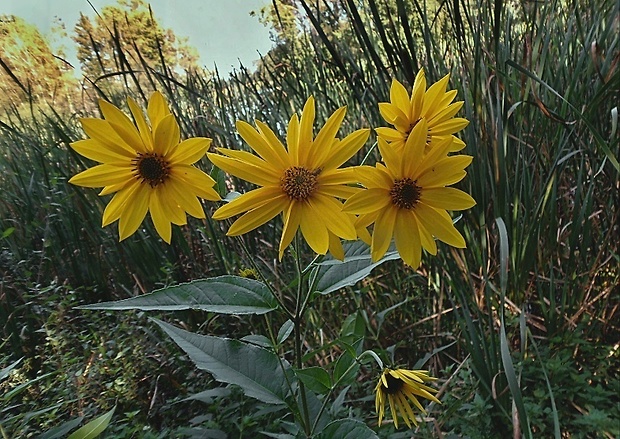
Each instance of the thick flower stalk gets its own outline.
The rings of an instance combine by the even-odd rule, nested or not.
[[[376,129],[378,136],[400,151],[405,144],[413,129],[420,120],[426,120],[427,126],[427,148],[441,140],[452,136],[453,142],[450,147],[450,151],[457,151],[465,148],[465,143],[453,135],[466,127],[469,123],[467,119],[454,117],[463,105],[462,101],[452,102],[457,94],[456,90],[446,91],[450,75],[446,75],[427,89],[424,70],[422,68],[416,76],[411,94],[411,96],[399,81],[393,79],[390,92],[390,102],[379,103],[379,109],[381,114],[388,123],[394,126],[394,128],[382,127]]]
[[[389,403],[390,410],[396,428],[398,428],[398,413],[401,416],[409,428],[412,428],[412,423],[417,426],[418,422],[411,407],[412,403],[424,416],[427,413],[419,401],[418,397],[424,398],[440,404],[440,401],[432,394],[438,391],[424,384],[437,379],[430,376],[426,370],[418,370],[396,369],[385,368],[382,373],[378,382],[375,388],[375,404],[378,415],[378,423],[380,427],[385,414],[385,410],[386,402]]]
[[[102,222],[103,227],[119,220],[120,241],[136,232],[148,212],[158,233],[166,243],[171,243],[171,224],[182,225],[187,223],[186,213],[198,218],[206,218],[199,198],[215,201],[221,199],[213,187],[216,181],[192,165],[205,156],[211,142],[209,138],[192,138],[181,141],[178,123],[170,111],[161,93],[155,91],[149,99],[147,111],[148,121],[132,98],[127,99],[135,124],[119,108],[101,99],[99,103],[104,119],[90,118],[81,119],[82,126],[89,139],[72,142],[71,147],[80,154],[101,164],[79,173],[68,181],[73,184],[88,187],[104,187],[99,195],[115,194],[104,210]]]
[[[375,262],[385,254],[393,237],[402,261],[415,268],[420,264],[422,248],[434,255],[438,252],[434,237],[454,247],[465,248],[465,240],[457,230],[447,210],[463,210],[475,205],[473,198],[463,191],[448,187],[464,178],[466,174],[464,169],[472,162],[472,157],[465,155],[447,156],[452,149],[453,138],[449,136],[434,141],[427,153],[427,123],[425,119],[420,119],[409,136],[405,145],[398,151],[380,137],[378,143],[383,162],[374,166],[363,166],[356,169],[358,180],[366,189],[352,195],[344,204],[345,212],[360,215],[358,225],[366,226],[374,223],[371,245],[371,256]]]
[[[315,114],[314,98],[310,97],[305,104],[300,118],[294,113],[288,125],[285,146],[266,124],[256,120],[256,128],[243,121],[237,121],[237,131],[256,154],[249,152],[218,148],[219,154],[208,154],[211,161],[220,168],[230,174],[259,186],[221,207],[214,213],[213,218],[221,220],[242,214],[232,225],[226,234],[233,236],[244,234],[266,223],[282,213],[283,227],[279,248],[280,259],[298,229],[314,252],[324,254],[331,248],[340,254],[339,239],[357,239],[353,216],[342,212],[342,201],[360,189],[348,185],[355,182],[355,176],[349,168],[339,168],[359,151],[369,136],[369,129],[360,129],[339,140],[336,136],[346,113],[346,107],[340,108],[333,113],[315,137],[313,133]]]

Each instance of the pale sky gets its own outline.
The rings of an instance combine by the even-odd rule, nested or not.
[[[200,57],[199,64],[210,69],[216,64],[221,74],[226,74],[239,65],[239,58],[247,68],[254,66],[252,62],[259,58],[258,52],[265,55],[271,47],[268,29],[258,22],[258,18],[249,16],[251,10],[257,11],[270,0],[146,0],[151,6],[155,17],[164,28],[171,28],[178,37],[189,37],[188,43],[197,49]],[[0,0],[0,15],[7,14],[18,16],[38,27],[42,34],[48,35],[56,16],[65,24],[68,35],[73,35],[73,30],[81,12],[91,18],[96,15],[87,0]],[[79,64],[75,54],[74,44],[72,40],[63,42],[67,52],[67,60],[77,68]],[[91,0],[92,5],[99,10],[106,5],[117,4],[116,0]]]

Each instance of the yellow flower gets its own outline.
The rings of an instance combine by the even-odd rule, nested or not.
[[[463,105],[462,101],[452,103],[457,93],[456,89],[446,92],[449,75],[445,76],[426,90],[425,70],[421,69],[416,76],[411,95],[409,95],[405,87],[395,79],[392,81],[390,93],[390,103],[379,103],[379,109],[381,114],[388,123],[394,126],[394,128],[383,127],[375,129],[378,135],[397,149],[403,148],[412,130],[421,119],[425,119],[427,123],[427,147],[444,137],[453,137],[453,141],[449,151],[457,151],[465,148],[465,143],[452,135],[469,125],[467,119],[454,117]]]
[[[393,236],[397,248],[404,262],[415,268],[420,264],[422,247],[434,256],[438,250],[433,237],[455,247],[465,248],[465,240],[454,226],[451,218],[446,210],[460,210],[472,207],[476,202],[466,193],[455,188],[445,187],[459,181],[467,174],[463,169],[471,163],[473,157],[465,155],[447,156],[452,146],[452,137],[445,137],[432,146],[425,156],[427,124],[425,119],[421,119],[415,127],[401,151],[397,151],[379,137],[378,143],[384,164],[378,163],[375,167],[365,166],[357,168],[358,181],[367,188],[351,196],[344,204],[345,213],[360,214],[358,225],[365,226],[374,223],[371,246],[372,259],[376,261],[386,253]]]
[[[409,428],[413,428],[411,422],[417,426],[418,423],[411,407],[411,403],[425,415],[427,413],[418,400],[418,396],[435,402],[440,404],[440,401],[431,393],[437,393],[437,390],[427,386],[423,383],[436,380],[434,377],[430,377],[427,371],[421,370],[391,369],[385,367],[375,388],[375,400],[376,410],[378,414],[378,424],[380,427],[385,414],[386,400],[389,401],[390,411],[394,420],[395,427],[398,428],[398,418],[397,409],[403,419]]]
[[[342,202],[338,199],[345,199],[358,190],[346,184],[356,181],[349,169],[339,168],[354,155],[366,141],[369,135],[369,129],[357,130],[340,141],[335,137],[345,116],[346,108],[342,107],[334,112],[314,139],[313,126],[315,115],[314,98],[310,97],[305,104],[300,118],[294,113],[287,128],[286,148],[266,124],[256,120],[256,129],[246,122],[237,121],[237,131],[257,155],[248,152],[217,148],[220,154],[208,154],[211,161],[222,170],[261,187],[242,195],[221,207],[214,213],[213,218],[224,219],[243,213],[232,225],[227,234],[232,236],[244,234],[256,228],[282,213],[284,224],[279,249],[280,259],[285,249],[291,242],[298,228],[309,245],[317,254],[325,254],[337,238],[356,239],[357,235],[351,216],[342,212]]]
[[[182,225],[187,224],[186,213],[198,218],[205,218],[203,207],[197,197],[213,201],[221,199],[213,187],[215,183],[213,179],[192,165],[204,156],[211,142],[209,138],[192,138],[181,142],[179,126],[160,93],[156,92],[150,97],[147,110],[150,126],[134,100],[128,97],[128,104],[135,121],[135,125],[123,112],[113,105],[103,100],[99,102],[104,119],[88,118],[81,119],[82,126],[89,139],[72,142],[71,147],[80,154],[101,164],[75,175],[68,181],[78,186],[93,187],[104,187],[99,196],[116,192],[103,213],[102,228],[119,219],[119,235],[122,240],[133,234],[149,212],[158,234],[169,244],[171,239],[171,223]]]

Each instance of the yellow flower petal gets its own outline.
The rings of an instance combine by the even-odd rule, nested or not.
[[[296,113],[291,116],[287,130],[286,141],[291,163],[294,166],[298,166],[300,162],[299,159],[299,121],[298,117]]]
[[[141,136],[136,127],[128,117],[120,110],[115,106],[103,100],[99,100],[99,105],[105,119],[121,138],[136,151],[144,152],[148,151],[142,140]]]
[[[235,159],[221,155],[208,153],[208,158],[214,165],[223,170],[242,179],[261,186],[265,186],[279,184],[279,179],[275,180],[271,173],[266,173],[263,169],[248,163]]]
[[[436,162],[417,177],[418,185],[424,188],[428,188],[451,185],[461,180],[466,175],[466,171],[462,170],[472,162],[472,156],[458,155],[445,158]]]
[[[364,190],[351,196],[344,204],[343,209],[346,212],[358,214],[363,214],[370,213],[384,209],[391,204],[391,199],[387,190],[380,188],[373,188]]]
[[[313,126],[315,118],[315,106],[314,99],[311,95],[307,100],[302,111],[301,119],[300,119],[298,147],[298,157],[299,163],[306,163],[308,155],[313,139]]]
[[[370,129],[360,129],[346,136],[343,140],[339,142],[336,148],[333,148],[332,152],[328,158],[323,163],[321,167],[324,172],[333,169],[338,168],[356,154],[366,142],[370,134]]]
[[[275,182],[280,180],[281,172],[272,167],[272,166],[260,157],[247,151],[240,151],[228,149],[217,148],[218,153],[253,166],[258,169],[262,169],[264,173],[268,174],[270,178],[270,181]]]
[[[329,251],[332,256],[336,259],[343,261],[345,257],[344,249],[340,238],[334,234],[330,232],[329,235]]]
[[[445,121],[455,116],[458,111],[463,107],[464,101],[460,101],[455,103],[454,103],[444,107],[440,107],[440,111],[439,111],[433,115],[428,119],[429,123],[434,125]]]
[[[444,135],[453,134],[465,128],[470,122],[466,119],[462,118],[453,118],[432,126],[429,131],[431,136],[440,136]]]
[[[151,125],[151,130],[154,132],[161,120],[171,113],[166,102],[164,97],[159,91],[155,91],[149,99],[147,110],[148,117],[150,121]]]
[[[133,155],[125,153],[124,149],[122,154],[120,154],[114,150],[107,148],[105,145],[94,139],[87,139],[85,140],[81,140],[70,144],[71,148],[81,155],[97,162],[121,166],[127,163],[128,159]]]
[[[306,164],[311,169],[324,168],[324,163],[332,154],[332,147],[337,133],[341,125],[346,113],[346,107],[341,107],[334,112],[328,119],[317,135],[312,144]]]
[[[136,231],[144,219],[148,210],[149,200],[149,186],[142,184],[137,187],[135,192],[125,204],[119,220],[119,237],[121,241],[125,239]]]
[[[428,128],[428,125],[425,119],[421,119],[415,126],[410,134],[404,147],[401,152],[402,154],[400,158],[400,174],[404,177],[408,177],[410,178],[416,174],[418,168],[422,162],[426,145]]]
[[[104,227],[119,219],[129,199],[132,198],[140,185],[139,181],[134,181],[125,188],[117,192],[113,197],[104,210],[102,221],[102,227]]]
[[[420,237],[420,241],[423,248],[432,255],[436,255],[437,249],[436,243],[431,233],[425,228],[424,223],[420,220],[420,216],[418,213],[416,208],[412,211],[415,216],[418,225],[418,229]]]
[[[307,205],[303,205],[303,210],[300,223],[301,230],[305,240],[315,253],[323,255],[327,253],[329,246],[329,239],[328,230],[324,224],[320,215],[317,215],[314,209]]]
[[[466,244],[463,237],[454,226],[450,217],[445,210],[438,210],[420,203],[416,208],[416,214],[417,218],[430,233],[440,240],[454,247],[461,248],[465,248]]]
[[[399,131],[392,128],[384,127],[375,128],[375,131],[380,138],[382,138],[388,142],[401,141],[405,138],[405,135]]]
[[[299,204],[299,203],[293,200],[290,203],[288,207],[284,212],[283,225],[282,234],[279,247],[279,259],[282,259],[284,251],[291,243],[300,225],[302,213],[303,210]]]
[[[354,226],[349,216],[342,211],[342,204],[332,197],[324,196],[320,194],[316,194],[315,196],[308,200],[308,204],[315,213],[317,217],[321,218],[327,229],[338,236],[345,239],[352,240],[357,239],[357,234]]]
[[[424,115],[428,113],[432,108],[437,106],[438,102],[442,99],[446,89],[450,76],[451,75],[447,74],[437,82],[430,86],[426,92],[424,98],[424,103],[422,107],[421,114]]]
[[[251,191],[238,197],[216,210],[212,217],[217,220],[225,219],[253,209],[261,206],[272,201],[274,199],[283,196],[282,192],[279,188],[267,187],[263,187]]]
[[[169,244],[171,240],[171,234],[172,232],[170,219],[165,208],[162,204],[160,197],[156,196],[152,196],[150,199],[149,208],[150,216],[157,232],[164,241]]]
[[[169,154],[167,157],[171,165],[181,164],[188,165],[192,165],[203,157],[204,157],[211,143],[211,139],[198,137],[199,138],[191,138],[183,141],[170,150]]]
[[[274,168],[280,170],[286,169],[287,165],[278,154],[261,133],[246,122],[242,121],[237,121],[236,128],[241,136],[255,152]]]
[[[123,167],[105,164],[98,165],[84,171],[72,177],[68,182],[79,186],[90,187],[101,187],[120,183],[132,179],[133,175],[129,167]]]
[[[134,100],[130,97],[127,98],[128,105],[133,116],[141,138],[143,143],[146,147],[148,151],[153,151],[153,137],[151,129],[147,123],[142,111]]]
[[[372,237],[371,252],[372,260],[377,261],[384,256],[391,242],[393,236],[397,213],[399,211],[395,208],[387,208],[380,213],[376,221]]]
[[[410,211],[402,210],[397,213],[394,231],[394,236],[396,247],[403,261],[411,267],[416,268],[419,266],[421,259],[421,244],[417,221],[414,215]]]
[[[258,120],[255,121],[255,122],[262,137],[266,140],[269,147],[276,157],[270,156],[270,161],[272,160],[276,161],[275,157],[277,158],[277,160],[282,167],[286,167],[290,165],[290,161],[288,157],[287,152],[279,138],[276,135],[271,129],[270,127]]]
[[[468,194],[455,188],[445,187],[440,187],[436,188],[425,188],[420,195],[420,202],[421,202],[435,208],[450,210],[462,210],[471,208],[476,204],[475,200]]]
[[[175,197],[174,193],[171,189],[171,185],[162,185],[156,189],[155,194],[151,195],[158,198],[163,209],[165,209],[166,216],[172,224],[181,225],[187,224],[187,217],[185,212],[181,207]]]
[[[269,221],[286,208],[289,202],[286,196],[282,195],[280,197],[253,209],[244,214],[233,223],[227,233],[230,236],[237,236],[251,231]]]
[[[180,130],[177,122],[173,115],[169,114],[161,119],[156,128],[153,135],[154,140],[153,147],[154,152],[163,156],[166,156],[171,149],[180,143]]]
[[[187,165],[177,165],[172,168],[169,178],[174,181],[178,181],[187,187],[195,196],[212,201],[216,201],[220,200],[220,196],[213,188],[215,181],[207,174],[193,166]]]
[[[390,100],[398,109],[402,111],[407,119],[411,119],[411,113],[410,98],[408,93],[404,86],[400,82],[393,78],[391,85],[390,92]]]
[[[111,151],[117,154],[131,158],[136,157],[136,150],[125,142],[113,129],[107,121],[99,119],[89,118],[82,118],[80,121],[85,132],[90,139],[95,139]]]
[[[170,193],[184,211],[197,218],[205,218],[203,207],[195,194],[191,193],[185,189],[185,185],[172,179],[168,184]]]

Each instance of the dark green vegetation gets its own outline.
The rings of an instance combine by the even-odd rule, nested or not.
[[[451,72],[451,84],[465,104],[460,114],[471,121],[462,136],[474,161],[460,186],[479,202],[457,224],[469,246],[463,251],[441,246],[437,257],[426,256],[418,272],[392,261],[373,272],[372,280],[330,296],[309,312],[306,337],[308,353],[337,338],[343,325],[365,334],[367,346],[392,352],[396,364],[412,367],[425,355],[443,347],[426,365],[439,380],[441,406],[430,405],[429,421],[419,428],[415,437],[513,437],[616,437],[620,435],[618,290],[619,190],[617,111],[620,89],[619,5],[615,1],[475,2],[344,1],[298,1],[276,2],[261,15],[274,30],[276,44],[253,73],[242,67],[229,78],[193,68],[181,73],[172,56],[152,56],[164,34],[155,33],[155,46],[146,47],[142,58],[120,30],[110,37],[115,46],[105,51],[115,62],[101,66],[102,77],[89,77],[66,105],[47,105],[46,96],[33,96],[8,61],[2,67],[2,81],[22,84],[23,104],[5,105],[0,116],[0,370],[23,357],[11,374],[0,377],[0,435],[27,438],[81,415],[89,420],[118,405],[106,437],[191,437],[194,426],[227,432],[230,437],[248,437],[262,431],[284,431],[282,421],[233,389],[223,388],[197,369],[142,313],[75,310],[74,306],[137,295],[161,286],[213,275],[237,272],[249,265],[225,233],[226,225],[206,219],[174,231],[172,246],[161,243],[148,220],[139,233],[118,244],[115,226],[100,229],[101,213],[107,199],[67,183],[68,178],[91,164],[72,152],[67,144],[83,137],[77,117],[97,114],[95,99],[102,96],[123,108],[127,94],[143,102],[154,87],[168,96],[185,136],[209,136],[217,147],[243,148],[234,130],[235,119],[259,119],[277,128],[312,94],[317,102],[317,119],[322,122],[337,106],[348,105],[343,134],[358,128],[384,126],[376,104],[388,100],[392,76],[410,86],[418,69],[424,66],[430,83]],[[203,333],[241,337],[281,323],[187,312],[162,317]],[[280,226],[274,222],[243,238],[274,278],[289,279],[293,262],[274,263]],[[378,371],[363,368],[343,399],[342,409],[376,427],[372,390]],[[413,433],[387,426],[375,430],[384,437],[410,437]],[[328,365],[337,354],[330,348],[314,354],[317,364]],[[205,389],[214,389],[191,402],[182,400]]]

